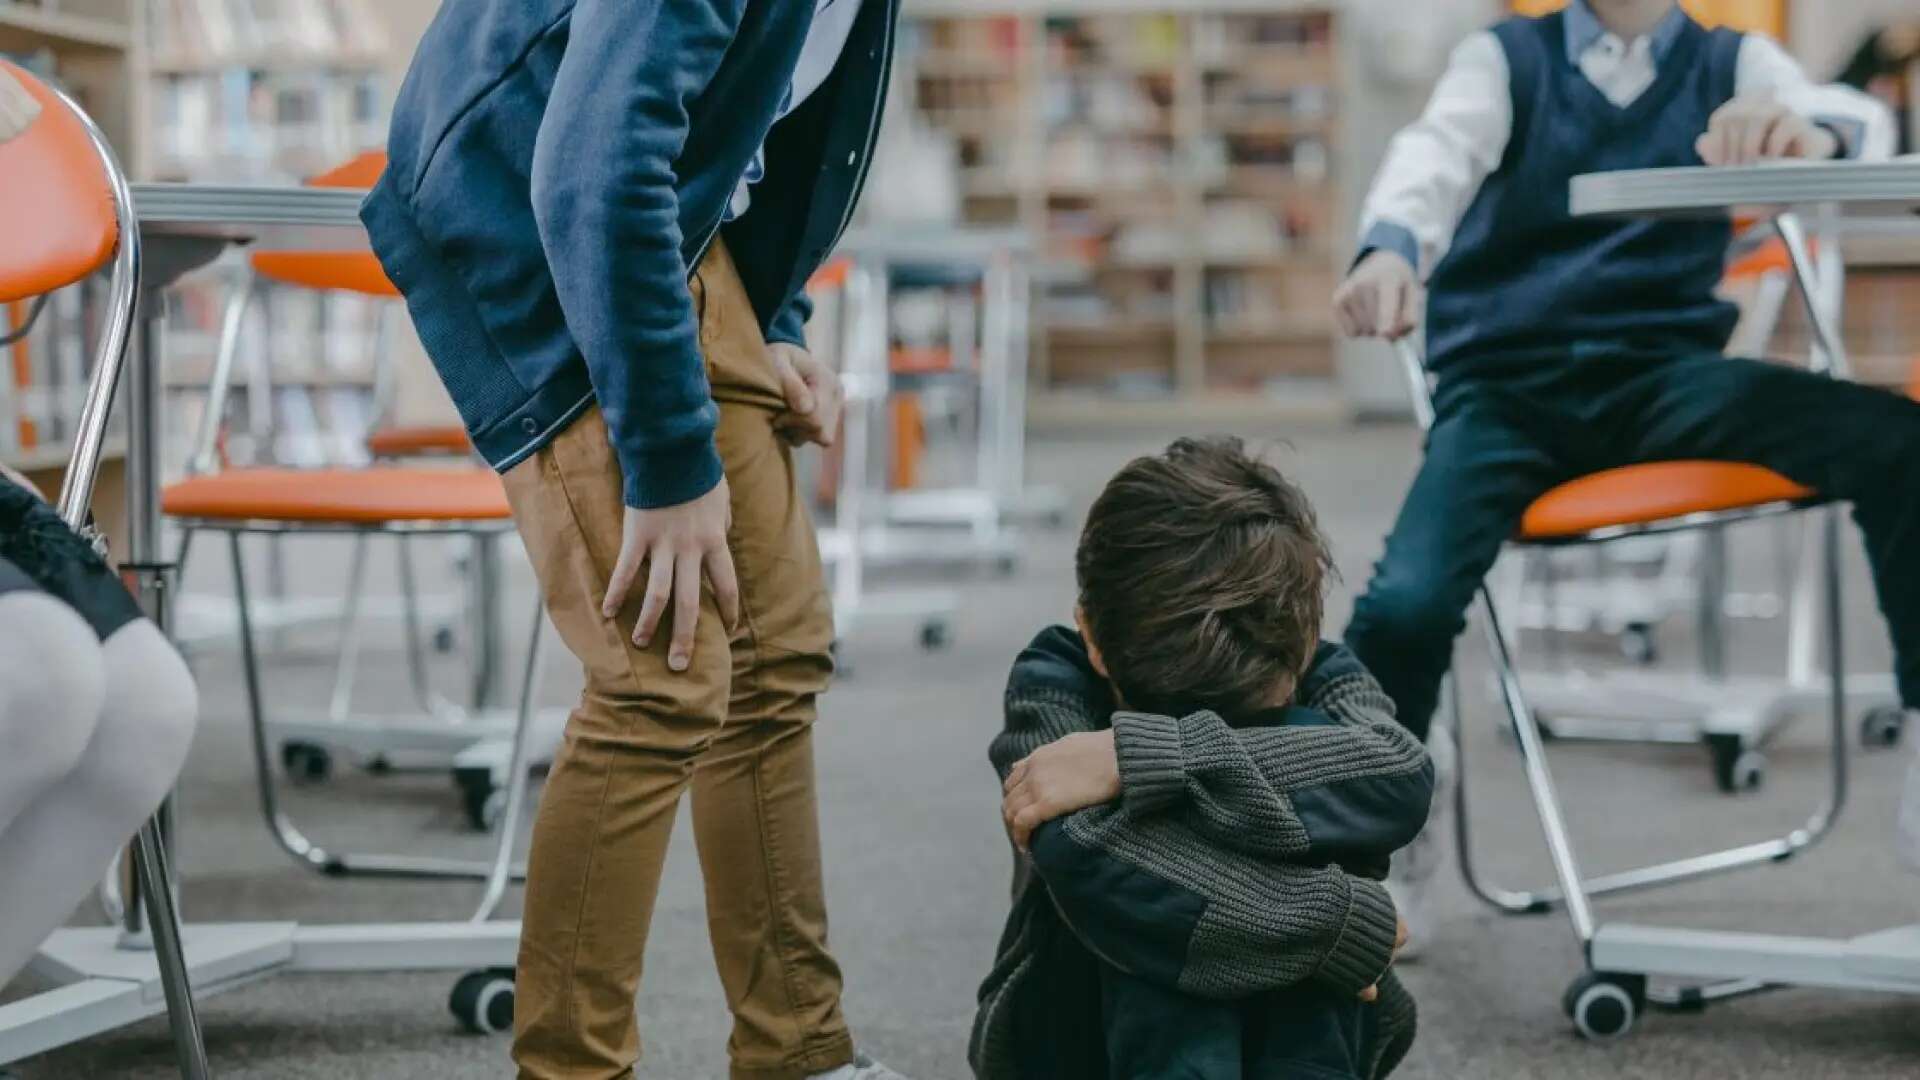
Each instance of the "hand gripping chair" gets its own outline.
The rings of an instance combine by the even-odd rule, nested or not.
[[[16,79],[39,104],[41,113],[17,136],[0,142],[0,275],[0,303],[40,297],[111,267],[108,307],[70,461],[58,499],[58,511],[69,526],[84,529],[115,392],[126,363],[141,274],[140,236],[125,175],[100,131],[71,99],[13,64],[0,59],[0,76]],[[208,1076],[208,1065],[192,997],[181,940],[166,846],[157,817],[139,830],[133,852],[182,1076],[200,1080]],[[68,987],[42,996],[50,999],[85,989]],[[10,1027],[0,1018],[0,1033]]]
[[[1484,583],[1478,597],[1499,695],[1516,741],[1533,805],[1542,826],[1557,884],[1527,892],[1490,884],[1476,868],[1471,849],[1464,745],[1460,751],[1454,820],[1461,870],[1471,893],[1505,914],[1536,914],[1564,908],[1590,965],[1567,990],[1562,1005],[1580,1033],[1597,1039],[1624,1034],[1648,1005],[1686,1009],[1767,987],[1760,979],[1731,978],[1677,991],[1649,991],[1645,969],[1622,968],[1614,957],[1645,957],[1651,940],[1670,944],[1694,932],[1598,925],[1591,904],[1592,897],[1672,883],[1759,864],[1785,861],[1825,836],[1839,816],[1846,795],[1846,718],[1838,541],[1840,507],[1785,478],[1757,466],[1699,461],[1672,461],[1622,467],[1575,479],[1542,495],[1527,511],[1513,545],[1521,548],[1603,543],[1628,537],[1663,535],[1800,512],[1818,515],[1823,602],[1820,619],[1827,649],[1827,703],[1831,728],[1830,791],[1806,823],[1786,835],[1645,867],[1583,879],[1546,759],[1545,741],[1506,638],[1494,594]],[[1808,309],[1816,343],[1812,369],[1833,375],[1845,374],[1844,352],[1822,309],[1809,246],[1797,217],[1781,213],[1775,221]],[[1403,339],[1398,348],[1421,426],[1432,424],[1431,390],[1419,347]],[[1449,714],[1461,739],[1459,679],[1450,677]],[[1738,769],[1740,751],[1736,748],[1728,767]]]

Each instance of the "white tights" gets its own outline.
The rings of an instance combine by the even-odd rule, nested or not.
[[[103,645],[74,610],[45,594],[29,591],[0,594],[0,985],[16,975],[48,935],[62,924],[101,876],[113,857],[169,792],[186,758],[197,716],[197,692],[184,662],[154,624],[142,619],[118,629]]]

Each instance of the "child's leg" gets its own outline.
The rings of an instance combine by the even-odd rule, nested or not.
[[[4,836],[23,813],[76,768],[91,738],[103,699],[99,640],[72,608],[40,590],[10,563],[0,558],[0,747],[0,836]]]
[[[1111,1080],[1239,1080],[1243,1077],[1241,1003],[1208,1000],[1179,993],[1102,965],[1102,1015]]]
[[[1365,593],[1357,601],[1344,639],[1396,703],[1399,722],[1424,739],[1466,610],[1504,542],[1512,536],[1528,504],[1569,475],[1520,412],[1522,404],[1497,392],[1462,387],[1441,401],[1441,415],[1428,437],[1424,461],[1406,497]]]
[[[85,643],[78,662],[92,680],[86,725],[92,736],[65,775],[0,833],[0,924],[0,982],[24,965],[43,939],[67,918],[108,864],[171,788],[185,760],[197,716],[196,687],[182,659],[153,623],[143,619],[121,626],[101,646],[72,610],[49,599],[66,617],[26,623],[0,614],[0,625],[31,631],[22,637],[45,640],[49,626],[71,622]],[[60,717],[44,714],[25,717],[26,724],[72,723],[72,713]],[[0,705],[0,725],[20,726],[23,718]],[[0,687],[14,684],[1,672]]]
[[[1372,1007],[1356,1001],[1333,1002],[1327,994],[1291,989],[1258,996],[1245,1002],[1244,1077],[1248,1080],[1370,1080],[1369,1065],[1373,1040]]]

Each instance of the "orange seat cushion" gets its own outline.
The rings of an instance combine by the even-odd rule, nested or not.
[[[367,443],[370,453],[378,457],[396,457],[441,454],[466,454],[472,451],[472,443],[465,429],[458,425],[422,425],[418,426],[399,426],[383,429],[370,435]]]
[[[512,516],[500,477],[483,466],[431,469],[390,466],[358,469],[245,468],[186,479],[167,488],[162,495],[162,510],[170,516],[215,521],[258,521],[366,525],[412,522],[475,522],[507,520]]]
[[[1812,498],[1816,493],[1770,470],[1755,465],[1706,461],[1673,461],[1621,467],[1598,472],[1558,486],[1532,503],[1524,515],[1520,533],[1523,540],[1563,539],[1610,527],[1650,524],[1704,512],[1726,511]]]

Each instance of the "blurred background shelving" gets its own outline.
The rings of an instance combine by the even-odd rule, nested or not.
[[[1037,415],[1074,411],[1099,401],[1179,401],[1183,406],[1245,410],[1249,397],[1274,397],[1331,386],[1331,328],[1323,313],[1338,259],[1333,165],[1338,113],[1335,4],[1290,2],[1165,4],[1072,2],[971,4],[908,0],[909,23],[900,55],[916,120],[954,142],[962,218],[971,223],[1021,225],[1040,241],[1034,365]]]

